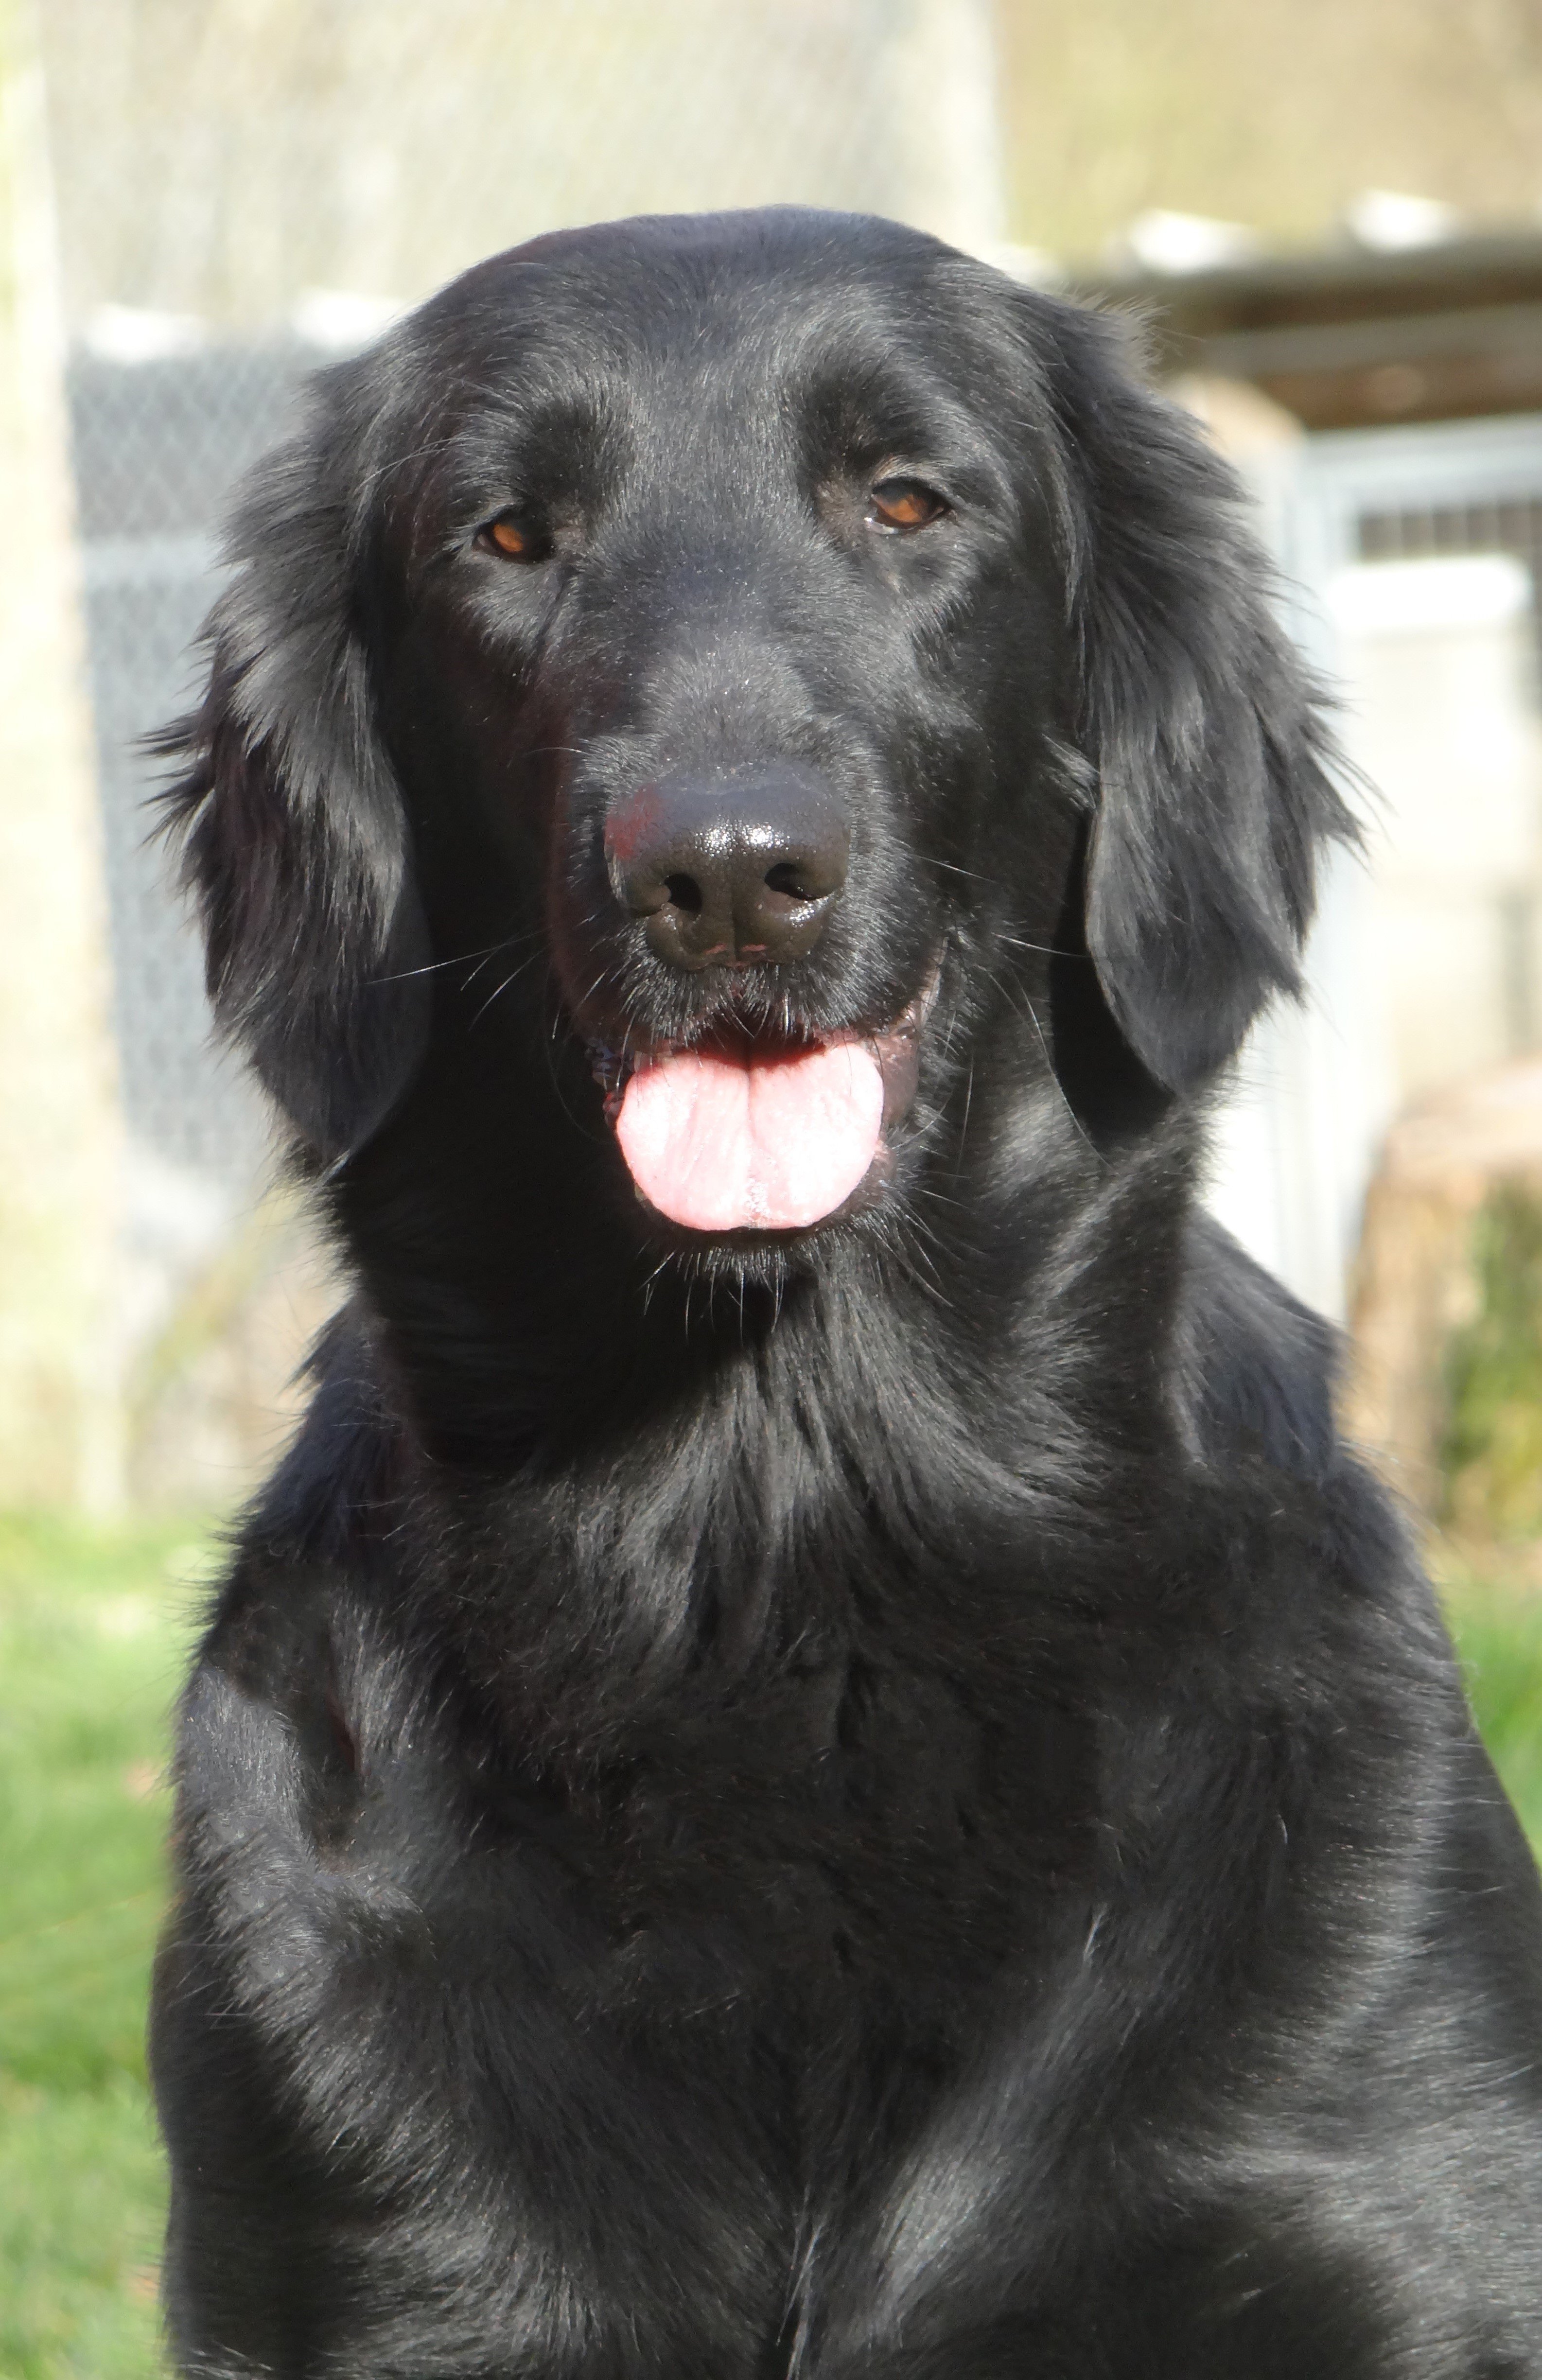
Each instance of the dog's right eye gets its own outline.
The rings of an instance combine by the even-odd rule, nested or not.
[[[516,511],[509,510],[497,516],[479,530],[476,541],[481,549],[507,559],[528,563],[542,561],[550,557],[552,545],[549,534]]]
[[[950,509],[942,498],[922,482],[909,478],[893,477],[879,482],[870,491],[867,518],[868,526],[882,532],[905,534],[922,529],[940,518]]]

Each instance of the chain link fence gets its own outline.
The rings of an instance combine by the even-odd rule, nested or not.
[[[260,1162],[261,1133],[253,1098],[238,1073],[210,1046],[200,954],[169,887],[166,856],[154,832],[153,777],[140,739],[183,707],[192,692],[196,639],[217,580],[215,528],[233,481],[274,436],[300,374],[301,353],[218,347],[204,355],[129,362],[77,351],[67,382],[91,694],[107,880],[114,1015],[121,1096],[130,1140],[168,1166],[241,1191]]]

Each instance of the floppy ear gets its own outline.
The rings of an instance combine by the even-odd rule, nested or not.
[[[235,517],[227,549],[240,574],[214,608],[206,634],[212,664],[201,706],[158,738],[158,749],[188,764],[165,798],[173,832],[181,837],[183,880],[197,897],[206,941],[208,985],[219,1031],[244,1050],[261,1080],[305,1139],[328,1162],[355,1151],[380,1124],[404,1088],[425,1043],[429,1010],[423,927],[411,880],[407,826],[389,760],[380,742],[352,584],[349,482],[355,443],[336,412],[312,434],[295,441],[260,467]]]
[[[1300,990],[1299,951],[1313,911],[1316,849],[1326,837],[1354,842],[1357,831],[1330,776],[1336,759],[1317,686],[1269,606],[1275,571],[1247,526],[1244,489],[1185,414],[1139,385],[1131,368],[1127,326],[1060,306],[1050,308],[1050,394],[1059,420],[1081,683],[1080,747],[1095,774],[1097,804],[1087,876],[1086,938],[1109,1004],[1125,1038],[1153,1076],[1180,1092],[1201,1083],[1233,1053],[1269,995]]]

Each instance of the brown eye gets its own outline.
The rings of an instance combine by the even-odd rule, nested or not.
[[[480,530],[478,541],[487,550],[494,551],[505,557],[524,562],[544,560],[550,551],[550,540],[512,512],[498,516]]]
[[[948,508],[941,498],[917,480],[897,478],[881,481],[871,490],[868,517],[868,525],[884,530],[905,532],[921,529],[942,516]]]

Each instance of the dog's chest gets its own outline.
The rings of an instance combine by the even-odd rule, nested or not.
[[[547,1770],[538,1794],[515,1764],[499,1821],[516,1836],[529,1828],[565,1867],[587,1930],[604,1941],[595,1985],[626,1993],[654,1985],[667,1996],[788,1992],[830,1977],[876,1984],[885,1996],[943,2004],[1036,1946],[1053,1899],[1085,1872],[1092,1794],[1087,1730],[1047,1702],[1021,1695],[1007,1716],[970,1679],[899,1663],[844,1656],[715,1694],[708,1683],[638,1718],[601,1766]]]

